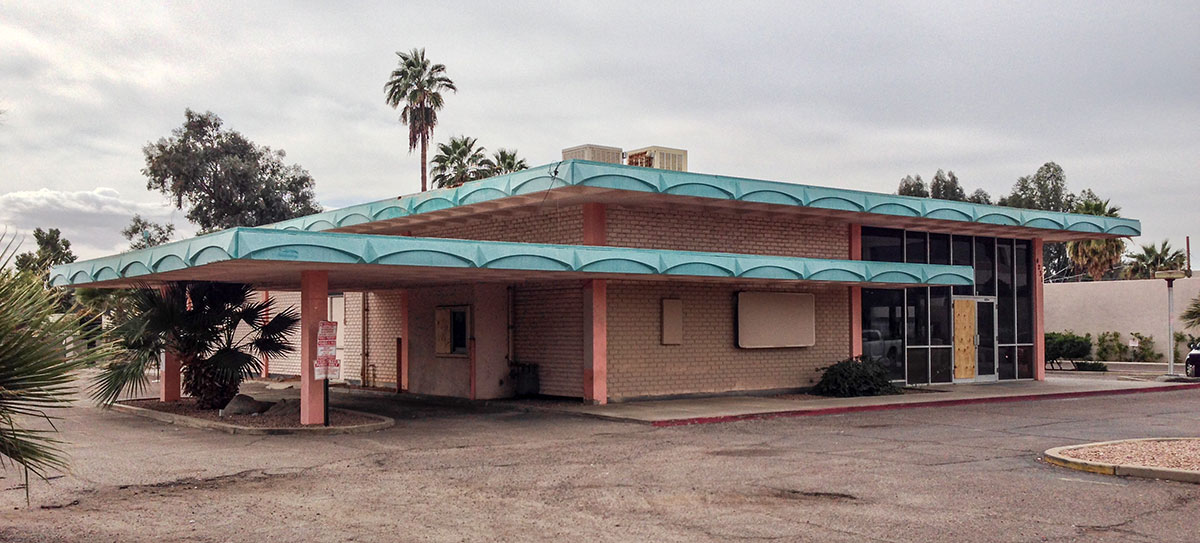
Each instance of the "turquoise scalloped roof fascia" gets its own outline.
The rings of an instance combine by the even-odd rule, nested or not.
[[[449,268],[472,268],[537,272],[568,272],[603,275],[647,275],[684,277],[886,284],[973,285],[973,272],[971,267],[677,251],[591,246],[557,245],[282,230],[259,228],[237,228],[113,256],[55,266],[49,276],[54,286],[82,286],[97,282],[134,279],[150,280],[154,274],[231,261],[266,261],[311,263],[314,270],[326,265],[347,264]],[[231,273],[227,280],[238,281],[236,274]]]
[[[431,190],[427,192],[352,206],[264,226],[277,229],[319,231],[408,216],[514,196],[577,186],[794,206],[904,217],[957,221],[1058,231],[1126,236],[1140,236],[1141,226],[1138,220],[1015,208],[824,187],[705,174],[664,170],[576,160],[568,160],[469,183],[456,188]]]

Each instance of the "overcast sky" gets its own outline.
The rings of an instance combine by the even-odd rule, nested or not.
[[[420,160],[407,149],[407,131],[384,101],[383,84],[396,62],[395,51],[424,46],[430,59],[446,64],[460,91],[448,97],[433,139],[469,134],[490,150],[516,147],[532,166],[559,160],[561,148],[589,142],[631,148],[654,144],[688,149],[691,171],[890,192],[907,173],[930,178],[938,168],[956,171],[969,192],[980,186],[996,197],[1049,160],[1064,166],[1071,191],[1091,188],[1143,222],[1143,242],[1196,234],[1200,204],[1200,2],[863,3],[747,2],[511,2],[259,3],[128,3],[104,7],[92,2],[0,2],[0,197],[0,223],[20,232],[59,226],[82,258],[108,255],[126,246],[119,233],[134,213],[176,222],[184,233],[194,231],[162,195],[145,189],[142,147],[182,124],[184,109],[211,110],[255,142],[277,148],[313,174],[321,204],[333,208],[417,191]]]

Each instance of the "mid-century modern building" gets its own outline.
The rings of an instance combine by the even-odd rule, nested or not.
[[[885,361],[895,379],[912,385],[1042,378],[1042,242],[1139,235],[1137,220],[1029,210],[577,160],[566,160],[464,185],[378,201],[255,228],[236,228],[148,249],[55,267],[51,279],[58,286],[126,287],[184,280],[245,282],[302,311],[300,356],[270,361],[270,373],[300,373],[304,423],[320,423],[321,396],[312,372],[317,321],[340,320],[343,373],[353,383],[430,395],[492,400],[514,395],[513,365],[535,366],[541,394],[598,403],[665,396],[802,389],[813,385],[826,365],[860,354]]]

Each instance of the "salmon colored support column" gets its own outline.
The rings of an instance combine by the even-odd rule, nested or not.
[[[1034,338],[1034,364],[1035,380],[1041,381],[1045,380],[1045,345],[1044,322],[1044,273],[1043,250],[1043,239],[1037,237],[1033,242],[1032,252],[1034,265],[1033,296],[1034,320],[1033,324]]]
[[[173,402],[181,399],[181,364],[178,355],[168,350],[164,350],[162,371],[160,377],[160,402]]]
[[[862,288],[858,286],[851,286],[850,291],[850,321],[851,325],[850,336],[850,348],[852,357],[857,357],[863,355],[862,322]],[[862,251],[861,244],[861,224],[851,224],[849,230],[849,260],[860,260]]]
[[[606,279],[589,280],[584,289],[585,337],[584,385],[584,400],[595,404],[606,404],[608,399],[607,390],[607,310]]]
[[[323,424],[324,406],[323,383],[315,378],[314,364],[317,351],[317,338],[320,322],[328,318],[328,271],[302,271],[301,276],[301,393],[300,413],[301,424],[306,425]]]
[[[410,333],[409,290],[404,290],[400,292],[400,305],[399,309],[401,322],[401,334],[400,351],[397,356],[399,366],[397,369],[397,388],[400,393],[409,389],[409,353],[411,348]]]

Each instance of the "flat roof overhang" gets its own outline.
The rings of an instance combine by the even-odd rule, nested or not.
[[[758,282],[774,283],[813,282],[888,286],[945,285],[973,285],[974,272],[971,267],[641,249],[600,246],[555,245],[249,228],[234,229],[113,256],[57,266],[50,271],[51,285],[66,287],[126,288],[175,281],[215,281],[249,283],[264,289],[299,289],[301,271],[318,270],[329,271],[329,288],[336,290],[370,290],[468,282],[515,282],[572,279],[617,279]]]
[[[1141,226],[1138,220],[1015,208],[824,187],[570,160],[462,185],[347,207],[264,226],[275,229],[359,233],[394,233],[532,214],[561,206],[594,203],[692,209],[766,218],[796,218],[969,235],[1042,239],[1054,241],[1140,236]]]

